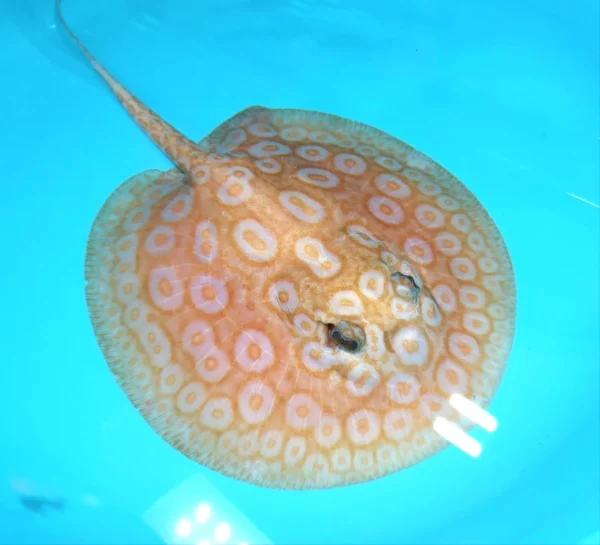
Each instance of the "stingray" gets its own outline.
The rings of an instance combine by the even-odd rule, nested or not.
[[[148,170],[126,180],[108,198],[93,222],[87,245],[85,266],[86,298],[93,329],[107,365],[133,406],[160,436],[187,457],[226,476],[271,488],[325,488],[362,482],[394,473],[436,454],[450,444],[434,431],[433,422],[442,417],[467,429],[471,426],[448,401],[456,393],[486,408],[498,388],[512,346],[516,298],[512,263],[500,232],[478,199],[446,169],[408,144],[365,124],[317,111],[250,107],[228,119],[200,142],[191,141],[135,97],[98,62],[65,23],[57,0],[56,9],[62,25],[126,110],[175,165],[168,171]]]

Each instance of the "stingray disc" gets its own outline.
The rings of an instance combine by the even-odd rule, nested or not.
[[[322,488],[366,481],[405,468],[439,451],[447,444],[431,426],[438,416],[468,428],[470,424],[449,405],[449,396],[456,392],[485,408],[498,386],[512,343],[515,314],[515,288],[511,262],[499,231],[475,196],[441,166],[404,143],[371,127],[330,115],[308,111],[250,108],[230,119],[199,144],[210,153],[210,163],[195,170],[188,185],[180,171],[147,171],[124,182],[105,203],[94,223],[89,240],[86,265],[87,299],[95,333],[109,366],[134,406],[163,438],[191,459],[226,475],[265,486],[284,488]]]

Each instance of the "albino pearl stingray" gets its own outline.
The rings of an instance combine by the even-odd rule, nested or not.
[[[250,107],[222,124],[199,144],[193,143],[150,110],[109,75],[65,24],[56,1],[58,16],[73,39],[131,115],[178,167],[167,172],[150,170],[128,179],[110,196],[95,219],[88,242],[85,271],[87,300],[94,330],[109,367],[135,407],[164,439],[190,458],[221,473],[260,485],[282,488],[323,488],[365,481],[394,472],[434,454],[448,444],[431,429],[437,415],[469,427],[447,401],[456,392],[486,407],[496,390],[512,345],[515,311],[515,289],[511,261],[499,232],[479,201],[444,168],[406,144],[369,126],[321,112]]]

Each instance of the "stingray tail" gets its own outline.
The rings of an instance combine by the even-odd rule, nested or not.
[[[61,9],[61,0],[55,0],[56,13],[60,23],[96,71],[104,80],[112,90],[120,102],[143,130],[151,138],[181,171],[188,173],[196,166],[207,162],[206,152],[202,150],[192,141],[186,137],[149,108],[115,79],[95,58],[70,28],[63,17]]]

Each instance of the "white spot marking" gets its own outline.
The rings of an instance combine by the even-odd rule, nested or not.
[[[371,213],[378,219],[384,223],[390,225],[398,225],[404,220],[404,214],[400,206],[390,199],[386,197],[375,196],[370,198],[368,202],[368,207]]]
[[[183,412],[187,414],[193,413],[201,407],[206,398],[206,392],[204,387],[199,382],[190,382],[180,390],[176,400],[178,408]]]
[[[295,142],[300,141],[307,138],[307,132],[305,128],[292,126],[291,127],[287,127],[281,130],[280,134],[281,138],[287,141]]]
[[[213,222],[206,220],[198,223],[195,233],[194,248],[194,253],[203,263],[212,263],[217,254],[218,244],[216,227]]]
[[[380,382],[380,376],[376,369],[372,365],[362,362],[360,362],[352,367],[348,375],[346,386],[347,390],[352,394],[359,397],[363,397],[369,395]]]
[[[166,226],[157,226],[148,236],[146,240],[146,248],[149,253],[154,254],[162,254],[171,250],[175,243],[175,235],[172,229]]]
[[[255,164],[260,170],[268,174],[276,174],[280,172],[282,168],[280,163],[276,160],[272,158],[261,159],[256,161]]]
[[[441,322],[442,317],[439,309],[435,302],[432,298],[424,295],[421,299],[421,313],[426,324],[436,328]]]
[[[334,187],[339,184],[339,178],[331,172],[327,170],[319,168],[302,168],[297,171],[297,174],[299,180],[310,185],[326,189]]]
[[[426,337],[420,328],[409,326],[401,329],[393,336],[392,343],[394,350],[400,358],[403,364],[413,366],[417,366],[424,365],[427,361],[429,350],[428,342]]]
[[[211,326],[205,320],[197,320],[189,323],[184,330],[182,338],[182,346],[184,350],[190,354],[196,359],[198,359],[212,347],[215,341],[214,337],[214,333]]]
[[[432,263],[434,256],[432,249],[424,240],[416,237],[410,237],[406,240],[404,248],[410,259],[420,264],[425,265]]]
[[[332,447],[341,439],[342,430],[338,418],[333,415],[327,414],[323,414],[319,419],[318,423],[315,429],[315,438],[317,443],[321,446],[328,449]]]
[[[329,312],[342,316],[358,316],[362,314],[364,310],[362,302],[357,293],[351,290],[342,290],[332,295],[329,301]]]
[[[245,202],[253,195],[253,190],[250,184],[247,180],[233,176],[229,176],[225,182],[220,186],[216,196],[224,205],[236,206]]]
[[[356,176],[363,174],[366,170],[366,163],[363,158],[354,154],[346,153],[340,153],[334,159],[334,164],[337,169],[344,174]]]
[[[361,409],[349,415],[346,421],[346,430],[349,438],[355,445],[366,445],[376,440],[379,436],[381,428],[381,424],[378,416],[375,412],[368,409]]]
[[[287,403],[286,410],[286,422],[293,428],[297,430],[311,429],[315,426],[319,419],[321,412],[319,405],[306,393],[297,393],[292,396]]]
[[[381,298],[383,295],[385,286],[384,275],[379,271],[371,270],[363,273],[359,279],[359,288],[362,294],[368,298],[373,300]]]
[[[285,155],[291,153],[290,147],[284,144],[274,141],[262,141],[248,148],[248,153],[257,158],[265,158],[267,157]]]
[[[267,430],[262,436],[260,440],[260,453],[266,458],[272,458],[278,455],[282,448],[284,436],[283,432],[276,430]]]
[[[450,262],[450,269],[453,275],[457,278],[461,280],[471,280],[475,278],[476,274],[476,270],[475,266],[472,261],[468,258],[464,257],[455,257]]]
[[[480,357],[480,348],[476,340],[469,335],[454,332],[449,336],[449,350],[456,358],[469,364],[476,364]]]
[[[364,246],[372,248],[380,245],[381,241],[376,238],[372,233],[365,228],[360,225],[352,225],[348,227],[347,232],[349,236]]]
[[[151,270],[149,278],[150,295],[154,303],[159,307],[165,310],[170,311],[177,309],[183,304],[184,290],[183,285],[177,274],[175,267],[169,266],[163,266]]]
[[[263,332],[253,329],[247,329],[236,338],[234,346],[236,360],[240,367],[247,372],[262,372],[274,363],[274,351],[273,346],[268,336]]]
[[[201,379],[210,383],[218,383],[228,372],[231,366],[228,357],[224,351],[214,346],[208,349],[196,362],[195,367],[196,372]]]
[[[234,419],[233,409],[229,397],[217,397],[207,401],[201,412],[201,421],[209,428],[221,431],[229,427]]]
[[[438,234],[435,239],[435,243],[438,250],[442,253],[449,256],[453,256],[459,254],[461,251],[462,246],[460,241],[458,237],[452,233],[444,232]]]
[[[329,151],[325,148],[321,146],[313,145],[303,145],[305,146],[300,146],[296,149],[296,153],[301,157],[306,160],[311,161],[321,161],[326,159],[330,155]]]
[[[401,169],[401,164],[395,159],[385,156],[379,156],[375,158],[375,162],[381,166],[389,170],[393,170],[393,171]]]
[[[468,233],[471,227],[471,220],[464,214],[454,214],[451,219],[451,224],[457,229],[463,232]]]
[[[380,191],[389,197],[401,199],[409,196],[411,192],[409,188],[399,177],[389,174],[380,174],[375,179],[375,185]]]
[[[339,258],[325,248],[322,242],[317,239],[309,237],[303,237],[298,240],[295,245],[295,253],[298,258],[309,266],[314,274],[319,278],[323,279],[333,277],[339,272],[341,265]]]
[[[229,299],[228,292],[224,281],[220,279],[206,275],[193,277],[190,284],[190,289],[192,301],[195,307],[203,312],[211,314],[222,311],[227,306]]]
[[[453,290],[448,286],[444,284],[439,284],[433,288],[433,294],[438,304],[442,309],[448,313],[455,311],[457,307],[457,303],[456,296]]]
[[[385,414],[383,425],[383,431],[388,438],[395,441],[399,441],[405,438],[412,431],[413,423],[412,413],[406,409],[392,409]]]
[[[486,300],[486,296],[485,292],[481,289],[477,287],[473,286],[464,286],[459,289],[459,299],[462,305],[470,309],[479,309],[485,306]]]
[[[274,137],[277,133],[276,129],[272,126],[268,124],[260,122],[252,123],[248,128],[249,132],[255,136],[261,137],[265,137],[269,138]]]
[[[463,325],[468,332],[475,335],[485,335],[490,332],[491,326],[490,321],[486,316],[481,313],[473,311],[467,311],[463,316]]]
[[[464,393],[468,382],[468,378],[463,368],[451,360],[446,360],[438,367],[437,376],[438,383],[443,390],[449,394],[458,393]]]
[[[297,191],[282,191],[279,195],[279,200],[281,204],[297,218],[308,223],[319,223],[325,216],[325,211],[323,207],[320,203],[301,192]]]
[[[426,204],[421,204],[416,207],[415,213],[416,217],[420,224],[427,228],[434,229],[443,226],[444,222],[444,214],[440,210],[433,206]]]
[[[253,261],[263,262],[273,258],[276,254],[277,248],[277,242],[275,236],[259,222],[253,219],[245,219],[238,222],[234,229],[234,239],[240,249],[247,257]]]
[[[177,392],[182,385],[185,377],[183,370],[179,364],[168,364],[161,370],[159,382],[159,386],[160,392],[166,395],[171,396]]]
[[[178,195],[172,199],[161,213],[162,220],[169,222],[176,222],[185,218],[190,212],[192,208],[193,202],[192,194],[189,191]]]
[[[284,463],[289,466],[293,466],[302,460],[306,453],[306,438],[299,436],[293,436],[286,444],[284,450]]]
[[[400,404],[410,404],[416,400],[420,390],[420,383],[414,376],[406,373],[397,373],[390,378],[386,383],[387,393],[388,397],[394,402]]]
[[[278,309],[284,309],[289,312],[294,312],[297,308],[299,301],[298,295],[293,283],[285,280],[279,280],[270,285],[268,292],[269,300],[274,307]]]
[[[241,414],[245,421],[251,424],[258,424],[263,422],[270,416],[275,404],[275,394],[273,390],[261,380],[256,379],[246,383],[240,392],[238,399],[238,404]]]

